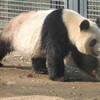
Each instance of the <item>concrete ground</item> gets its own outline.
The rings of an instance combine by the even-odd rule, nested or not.
[[[90,76],[76,68],[70,67],[72,68],[67,68],[67,70],[65,76],[67,76],[68,80],[68,82],[60,82],[52,81],[48,79],[48,75],[42,75],[32,72],[31,67],[31,63],[29,58],[24,58],[17,54],[18,53],[14,53],[4,58],[3,62],[5,65],[5,66],[0,68],[0,100],[41,100],[39,99],[46,100],[100,100],[100,82],[91,82],[95,80],[95,79],[90,77]],[[7,98],[9,97],[14,97],[12,98]],[[24,96],[26,97],[23,97]]]

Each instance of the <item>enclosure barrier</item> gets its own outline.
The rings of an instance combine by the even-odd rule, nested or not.
[[[95,21],[96,18],[99,17],[100,17],[100,0],[88,0],[87,7],[87,17],[92,20]]]
[[[28,11],[33,10],[51,9],[66,8],[72,9],[78,12],[83,16],[87,17],[92,20],[95,21],[96,18],[99,17],[100,17],[100,0],[0,0],[0,29],[1,29],[7,24],[9,20],[19,14],[19,13]]]
[[[7,24],[9,20],[17,15],[22,12],[26,12],[32,10],[36,10],[49,9],[53,9],[64,8],[64,0],[0,0],[0,27],[1,29]]]

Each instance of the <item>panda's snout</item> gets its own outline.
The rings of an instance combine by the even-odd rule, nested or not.
[[[92,39],[89,43],[90,51],[92,54],[92,55],[98,57],[96,56],[100,55],[100,44],[96,39]]]
[[[96,81],[99,81],[100,83],[100,73],[96,73],[94,77],[98,80]]]
[[[92,76],[96,76],[96,70],[93,70],[92,72]]]
[[[96,70],[92,70],[92,73],[91,73],[93,77],[95,77],[97,81],[100,81],[100,76],[97,72]]]
[[[93,52],[93,55],[98,58],[100,58],[100,49],[99,51],[97,50]]]

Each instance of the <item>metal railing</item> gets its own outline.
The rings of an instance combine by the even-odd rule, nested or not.
[[[60,8],[64,8],[64,0],[0,0],[0,28],[2,28],[7,24],[10,19],[22,12],[24,12],[32,10],[49,9]]]
[[[0,0],[0,28],[2,28],[7,24],[9,20],[19,14],[19,13],[28,11],[33,10],[51,9],[64,8],[64,7],[72,9],[80,13],[81,15],[86,16],[90,19],[92,19],[94,22],[96,18],[99,17],[100,17],[100,0]]]
[[[88,2],[87,6],[88,4],[87,9],[87,17],[92,20],[95,21],[96,18],[99,17],[100,17],[100,0],[88,0]]]

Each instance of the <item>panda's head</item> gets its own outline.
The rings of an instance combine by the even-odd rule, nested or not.
[[[87,19],[86,19],[82,20],[82,21],[79,26],[79,33],[80,33],[77,42],[76,40],[76,44],[75,44],[78,50],[82,53],[89,55],[98,56],[100,53],[100,28],[96,25],[97,24]]]

